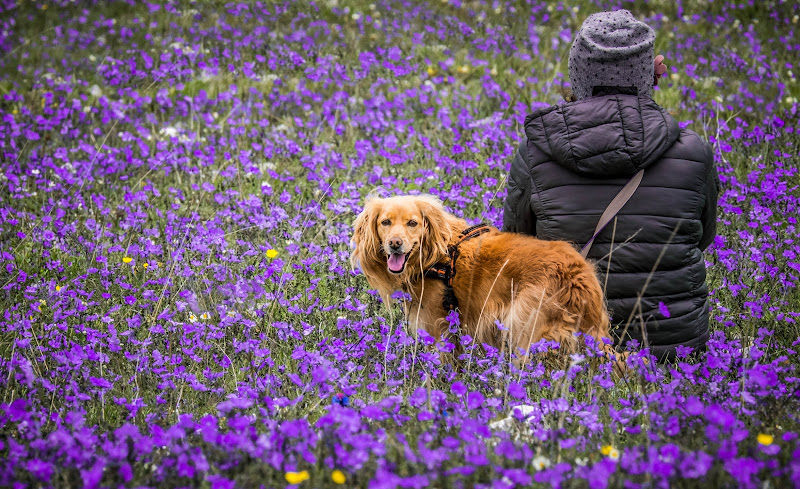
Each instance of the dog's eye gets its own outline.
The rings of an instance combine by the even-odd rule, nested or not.
[[[409,220],[407,224],[408,227],[416,227],[418,223],[414,220]]]
[[[391,221],[388,219],[386,219],[381,222],[381,223],[383,226],[387,226],[391,225]]]

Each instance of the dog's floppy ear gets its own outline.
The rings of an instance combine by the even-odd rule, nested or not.
[[[452,231],[442,204],[437,198],[430,196],[420,196],[417,200],[420,212],[423,218],[423,223],[425,230],[421,245],[423,253],[423,266],[427,268],[436,263],[442,256],[446,254],[449,242],[452,236]]]
[[[363,266],[363,262],[367,259],[377,257],[381,244],[377,232],[377,220],[382,204],[383,199],[369,196],[364,205],[362,212],[358,215],[353,224],[354,229],[352,240],[354,249],[351,258],[351,264],[354,268]]]

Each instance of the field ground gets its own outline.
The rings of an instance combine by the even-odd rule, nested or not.
[[[787,1],[471,1],[173,2],[1,1],[0,9],[0,344],[0,485],[8,487],[333,487],[784,487],[800,485],[798,344],[800,340],[798,191],[799,4]],[[433,338],[406,334],[397,306],[388,313],[349,262],[351,224],[368,192],[427,192],[442,198],[449,210],[474,222],[501,223],[506,174],[526,113],[559,102],[571,39],[588,13],[626,7],[657,30],[656,50],[671,68],[653,95],[657,102],[712,143],[721,177],[719,236],[707,253],[714,322],[708,353],[658,368],[633,358],[634,376],[615,380],[609,367],[578,358],[567,368],[547,371],[541,364],[520,372],[498,353],[465,343],[468,367],[458,374],[432,347]]]

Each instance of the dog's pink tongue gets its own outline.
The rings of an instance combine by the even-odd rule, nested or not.
[[[390,270],[394,272],[398,272],[402,271],[405,262],[406,254],[394,254],[394,253],[389,256],[388,261],[388,266]]]

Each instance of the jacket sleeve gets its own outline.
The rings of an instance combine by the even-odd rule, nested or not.
[[[527,140],[523,139],[514,155],[507,181],[507,195],[504,204],[503,225],[502,230],[506,232],[515,232],[536,236],[536,217],[531,207],[531,181],[529,160],[527,146]]]
[[[717,226],[718,200],[720,186],[718,173],[714,165],[713,149],[706,143],[706,197],[704,207],[702,211],[701,218],[703,229],[703,233],[700,242],[700,249],[704,251],[715,240]]]

